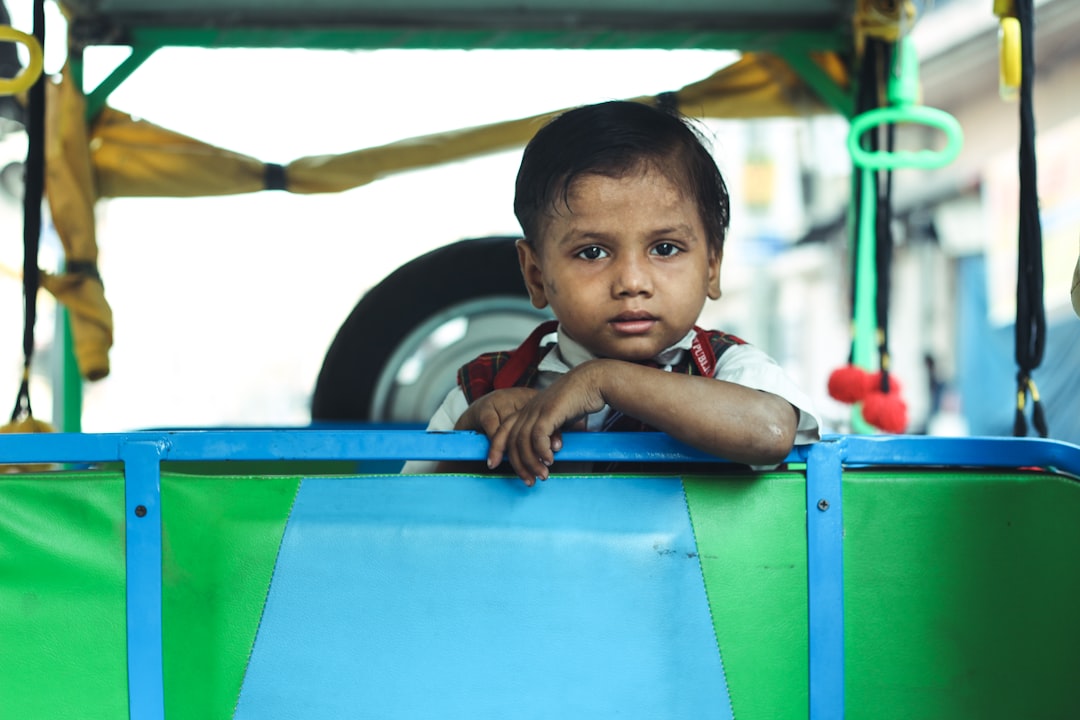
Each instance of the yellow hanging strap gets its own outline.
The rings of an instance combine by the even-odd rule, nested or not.
[[[909,0],[858,0],[853,16],[853,25],[856,53],[861,57],[866,39],[871,37],[894,43],[905,34],[913,26],[916,16],[915,4]]]
[[[43,70],[43,54],[41,46],[35,37],[19,31],[9,26],[0,26],[0,42],[10,42],[21,44],[26,48],[28,57],[27,65],[13,78],[0,78],[0,95],[15,95],[27,91],[37,80]]]

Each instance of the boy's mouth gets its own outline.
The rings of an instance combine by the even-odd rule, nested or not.
[[[622,334],[633,335],[646,333],[658,322],[656,317],[646,312],[629,312],[622,313],[610,320],[610,324],[616,331]]]

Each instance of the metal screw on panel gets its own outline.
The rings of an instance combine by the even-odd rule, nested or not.
[[[147,512],[147,508],[142,505],[137,505],[134,510],[135,515],[140,518],[146,516]]]
[[[829,502],[825,499],[821,499],[817,504],[819,511],[827,511],[829,508]]]

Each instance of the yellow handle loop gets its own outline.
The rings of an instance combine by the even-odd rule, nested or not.
[[[0,96],[17,94],[23,92],[36,82],[43,69],[43,55],[41,46],[35,37],[19,31],[9,26],[0,26],[0,42],[8,41],[24,45],[29,53],[29,60],[27,66],[20,71],[14,78],[0,78]]]
[[[1015,17],[1002,17],[1000,21],[999,42],[999,57],[1000,61],[999,90],[1001,97],[1006,100],[1012,100],[1017,97],[1021,83],[1022,74],[1021,57],[1021,28],[1019,20]]]

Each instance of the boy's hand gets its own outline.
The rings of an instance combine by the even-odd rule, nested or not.
[[[493,391],[481,397],[471,404],[455,425],[455,430],[478,430],[484,432],[490,439],[499,428],[523,406],[527,404],[539,391],[533,388],[515,387]]]
[[[494,438],[498,430],[538,393],[536,389],[524,387],[517,387],[491,391],[471,404],[455,425],[455,430],[481,430],[491,442],[487,462],[488,468],[493,468],[502,462],[502,451],[494,452]]]
[[[549,467],[554,461],[554,453],[562,447],[561,429],[573,426],[588,414],[600,411],[606,405],[598,384],[604,373],[603,363],[611,361],[595,360],[581,365],[562,376],[547,388],[537,393],[500,424],[494,435],[490,435],[489,466],[501,462],[504,450],[514,470],[528,486],[534,486],[536,479],[546,480],[549,474]]]

